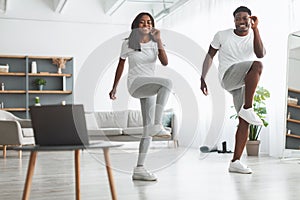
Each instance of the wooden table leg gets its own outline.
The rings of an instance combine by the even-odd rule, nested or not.
[[[3,145],[3,158],[6,158],[7,145]]]
[[[23,158],[22,157],[22,150],[19,150],[18,153],[19,159]],[[22,145],[18,146],[21,147],[22,147]]]
[[[23,194],[23,198],[21,199],[25,200],[28,200],[29,198],[31,187],[32,179],[34,171],[37,155],[37,151],[31,151],[29,164],[28,167],[27,175],[25,184]]]
[[[112,198],[113,200],[117,200],[116,190],[115,189],[113,177],[110,163],[109,152],[109,148],[103,148],[105,161],[106,167],[107,172],[110,186]]]
[[[76,183],[75,187],[76,193],[76,200],[80,200],[80,150],[75,150],[75,175]]]

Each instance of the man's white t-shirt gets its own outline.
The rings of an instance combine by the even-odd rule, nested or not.
[[[128,40],[125,40],[122,45],[120,56],[121,59],[125,59],[128,58],[128,62],[129,66],[127,83],[128,89],[131,95],[135,90],[136,90],[138,86],[136,86],[132,85],[132,82],[138,77],[153,77],[155,73],[156,63],[158,52],[158,48],[157,43],[151,40],[149,42],[145,43],[141,43],[141,51],[136,51],[128,47]]]
[[[248,32],[250,33],[245,36],[239,36],[234,33],[234,29],[229,29],[221,31],[220,31],[216,33],[211,44],[212,47],[219,50],[219,56],[218,54],[219,64],[218,70],[219,72],[219,80],[222,81],[224,75],[227,69],[231,67],[234,64],[239,63],[245,61],[249,61],[253,60],[255,55],[254,52],[254,35],[252,29]]]

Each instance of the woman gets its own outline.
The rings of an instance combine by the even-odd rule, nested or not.
[[[129,62],[128,78],[127,82],[128,90],[131,96],[140,99],[142,116],[143,118],[143,135],[140,141],[138,161],[136,166],[133,171],[133,180],[155,181],[157,178],[155,174],[151,173],[144,168],[145,159],[153,136],[160,137],[170,137],[170,133],[162,127],[162,114],[172,88],[172,83],[169,79],[154,77],[154,74],[157,57],[162,65],[166,66],[169,62],[160,37],[160,31],[154,28],[154,18],[148,13],[139,13],[131,24],[131,32],[128,38],[123,42],[120,57],[115,76],[113,87],[109,95],[112,100],[116,99],[116,89],[124,68],[124,64],[127,57]]]

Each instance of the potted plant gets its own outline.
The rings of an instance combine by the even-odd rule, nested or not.
[[[57,73],[60,74],[62,73],[62,68],[63,70],[66,66],[67,58],[57,57],[56,58],[52,58],[52,60],[53,64],[57,65],[58,70]]]
[[[266,107],[265,100],[270,97],[270,92],[266,89],[262,87],[258,86],[255,93],[253,101],[253,109],[263,122],[263,126],[254,125],[250,124],[249,129],[249,135],[248,140],[246,144],[247,155],[252,156],[257,156],[259,151],[259,148],[260,140],[258,140],[259,135],[261,131],[262,127],[266,127],[268,126],[268,122],[266,120],[266,116],[267,112]],[[232,118],[237,118],[236,114],[229,117]]]
[[[34,82],[39,88],[39,90],[43,90],[43,86],[47,85],[46,84],[46,80],[41,78],[38,78],[34,80]]]

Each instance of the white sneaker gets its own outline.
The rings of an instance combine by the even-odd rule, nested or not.
[[[150,181],[156,181],[157,179],[156,175],[153,173],[151,173],[142,166],[140,167],[135,167],[133,171],[133,175],[132,178],[133,180]]]
[[[230,161],[229,170],[229,172],[238,173],[247,174],[251,174],[252,172],[252,170],[241,162],[239,161],[241,160],[235,160],[234,162]]]
[[[164,125],[159,124],[155,124],[157,125],[150,126],[147,130],[150,136],[154,137],[169,138],[171,137],[170,130],[166,130],[163,126]]]
[[[256,113],[255,113],[253,108],[250,108],[246,109],[242,106],[241,110],[239,111],[238,116],[245,120],[246,121],[250,124],[257,125],[263,125],[263,122],[262,121]]]

